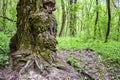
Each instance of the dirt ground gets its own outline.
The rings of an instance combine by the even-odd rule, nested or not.
[[[59,65],[55,65],[51,68],[48,68],[49,72],[49,73],[45,71],[41,75],[37,73],[33,70],[29,70],[27,77],[29,76],[29,79],[24,79],[23,77],[20,79],[18,80],[120,80],[118,79],[114,79],[112,78],[116,75],[111,71],[108,71],[108,67],[106,67],[101,61],[100,63],[101,56],[97,54],[91,49],[78,50],[74,49],[68,50],[60,49],[60,51],[59,49],[57,53],[57,57],[56,59],[62,63],[59,63]],[[1,67],[0,70],[0,80],[16,80],[16,79],[18,76],[18,72],[14,71],[13,71],[8,67],[4,68],[6,67]],[[69,55],[70,57],[70,55],[74,57],[80,65],[79,67],[82,69],[82,72],[79,72],[75,70],[75,67],[74,67],[68,63],[66,59],[67,59]]]

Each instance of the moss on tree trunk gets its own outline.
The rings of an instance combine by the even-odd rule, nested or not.
[[[10,63],[13,69],[18,71],[21,76],[25,71],[27,69],[32,67],[32,69],[39,70],[41,74],[45,68],[49,66],[53,63],[55,57],[56,47],[57,42],[56,39],[56,21],[52,13],[49,13],[48,9],[46,9],[42,6],[44,6],[43,1],[45,2],[47,0],[20,0],[17,6],[17,31],[15,35],[11,38],[10,43],[10,48],[11,54],[9,54],[10,58]],[[54,6],[49,6],[49,5],[47,6],[51,8],[56,6],[54,2],[52,3],[53,2],[47,4],[51,4]]]

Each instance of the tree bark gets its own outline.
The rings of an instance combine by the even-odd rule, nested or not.
[[[98,4],[98,0],[96,0],[96,8],[97,6],[96,14],[96,18],[94,28],[94,41],[96,38],[96,34],[97,26],[99,15]]]
[[[75,0],[70,0],[70,26],[69,24],[70,32],[70,36],[75,37],[76,35],[76,12],[73,13],[74,8],[75,10],[75,5],[77,2],[77,0],[73,1]]]
[[[11,38],[10,43],[10,50],[11,52],[9,53],[10,61],[11,66],[13,70],[17,70],[19,72],[20,76],[24,73],[26,69],[31,68],[35,70],[40,72],[41,73],[43,72],[45,68],[52,64],[54,61],[56,49],[56,43],[57,45],[56,36],[57,31],[56,24],[57,26],[56,20],[51,12],[55,10],[55,1],[53,0],[20,0],[17,6],[17,31],[15,35]]]
[[[118,22],[117,33],[117,41],[119,41],[119,37],[120,27],[119,28],[120,24],[120,8],[119,10],[120,5],[119,7],[120,1],[118,0],[118,7],[113,0],[112,1],[112,2],[114,6],[119,12],[118,18]]]
[[[60,38],[63,34],[63,33],[65,26],[66,20],[66,16],[65,5],[64,0],[61,0],[62,12],[62,22],[61,29],[59,35]]]
[[[107,4],[108,16],[108,23],[106,35],[105,42],[109,41],[108,40],[108,39],[110,32],[111,20],[111,15],[110,4],[110,0],[106,0]]]

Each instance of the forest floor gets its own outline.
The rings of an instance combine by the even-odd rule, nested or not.
[[[70,55],[74,57],[80,65],[81,69],[90,76],[94,79],[97,80],[120,80],[120,78],[118,78],[116,78],[116,75],[118,75],[118,77],[119,77],[120,73],[120,66],[119,66],[115,68],[112,67],[112,65],[114,65],[113,63],[111,66],[109,62],[104,63],[99,59],[101,59],[101,55],[95,53],[94,50],[87,48],[89,49],[78,50],[74,49],[70,50],[60,50],[59,53],[61,54],[57,54],[62,57],[64,58],[62,59],[65,59]],[[117,70],[115,72],[114,68],[115,69]],[[109,69],[111,68],[112,70]]]
[[[58,75],[59,76],[60,74],[61,78],[62,79],[53,79],[56,80],[120,80],[119,78],[113,78],[117,75],[120,75],[120,68],[114,68],[117,69],[115,73],[115,70],[112,71],[110,70],[111,66],[107,66],[106,67],[106,63],[104,63],[100,61],[101,57],[101,55],[97,54],[91,49],[87,49],[79,50],[73,49],[69,50],[61,49],[59,51],[58,49],[57,55],[57,59],[66,64],[67,65],[63,67],[69,68],[67,69],[63,69],[59,67],[59,69],[63,70],[64,71],[59,71],[56,76]],[[3,80],[6,80],[8,79],[4,79],[4,78],[4,77],[17,76],[18,73],[14,71],[12,71],[8,68],[5,69],[1,68],[0,71],[0,78],[1,78],[0,80],[2,80],[3,77],[3,79]],[[74,71],[75,72],[71,72],[71,74],[69,74],[69,70],[70,69]],[[78,73],[78,72],[80,72],[80,76]],[[107,65],[111,65],[109,64],[107,64]],[[78,74],[79,75],[79,79],[78,76]],[[64,79],[62,78],[63,76],[64,78]],[[11,79],[14,80],[16,79]],[[55,70],[54,68],[53,70]],[[5,76],[6,75],[8,76]]]

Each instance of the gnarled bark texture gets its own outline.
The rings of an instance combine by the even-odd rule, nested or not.
[[[15,35],[11,38],[10,43],[10,49],[11,53],[9,54],[10,58],[10,63],[13,69],[18,71],[21,76],[24,72],[25,74],[25,70],[32,67],[32,69],[33,69],[42,73],[45,68],[50,66],[53,62],[55,57],[56,47],[56,42],[57,44],[56,37],[56,26],[57,24],[53,14],[52,13],[55,9],[55,0],[20,0],[17,6],[17,31]]]

